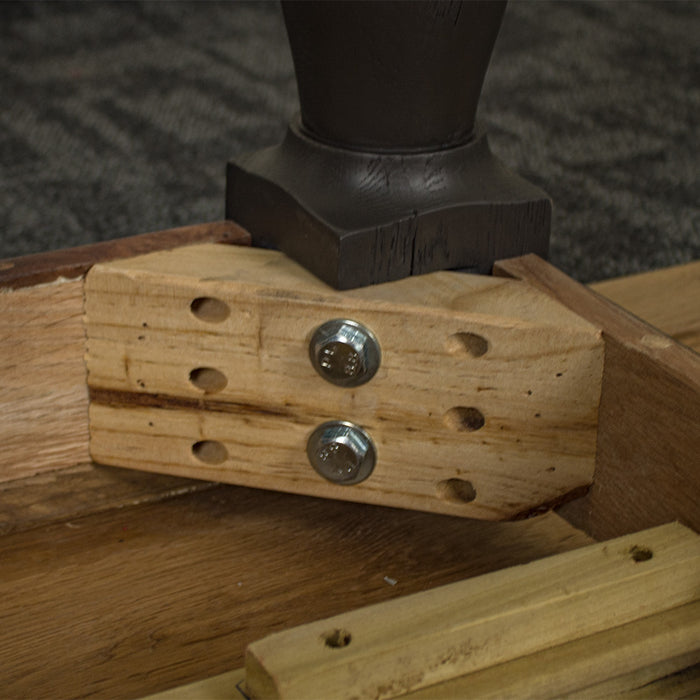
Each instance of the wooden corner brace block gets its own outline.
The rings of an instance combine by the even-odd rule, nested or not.
[[[516,280],[440,272],[346,292],[332,290],[279,252],[206,243],[93,266],[85,283],[91,457],[100,463],[291,492],[487,519],[510,519],[571,497],[592,483],[604,348],[599,330],[529,284]],[[374,378],[352,389],[331,384],[315,370],[309,356],[309,341],[320,324],[338,318],[354,320],[371,330],[381,346],[381,362]],[[377,462],[368,479],[353,485],[333,484],[314,471],[307,458],[307,441],[318,425],[331,420],[350,421],[372,437]]]

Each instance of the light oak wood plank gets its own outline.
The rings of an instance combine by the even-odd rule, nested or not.
[[[652,686],[667,676],[684,670],[700,661],[700,603],[696,602],[676,608],[502,664],[406,695],[411,700],[460,700],[471,697],[481,700],[502,700],[511,699],[546,700],[558,698],[609,698],[618,694],[622,697],[632,694],[642,686]],[[649,697],[665,697],[653,694]]]
[[[700,260],[687,264],[604,281],[589,285],[593,290],[682,343],[696,350],[700,350]]]
[[[587,495],[563,506],[559,512],[571,522],[601,540],[677,519],[700,531],[700,510],[697,499],[700,485],[700,356],[576,282],[534,255],[497,263],[493,272],[528,281],[602,329],[605,342],[605,361],[600,409],[597,453],[594,483]]]
[[[678,524],[671,524],[539,561],[387,602],[282,632],[251,644],[246,653],[246,686],[250,695],[261,700],[276,698],[375,699],[392,698],[528,655],[698,600],[700,575],[700,536]],[[700,610],[697,606],[689,613],[694,624],[684,642],[696,639],[700,626]]]

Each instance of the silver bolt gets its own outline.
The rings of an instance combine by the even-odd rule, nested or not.
[[[310,359],[317,372],[328,381],[339,386],[354,387],[365,383],[373,377],[380,365],[381,353],[379,344],[373,333],[364,326],[354,321],[345,319],[334,319],[319,326],[313,334],[309,347]]]
[[[344,485],[356,484],[367,478],[372,472],[375,464],[376,454],[372,440],[362,428],[349,422],[341,421],[329,421],[316,428],[309,438],[307,444],[307,455],[312,466],[321,476],[334,483]]]

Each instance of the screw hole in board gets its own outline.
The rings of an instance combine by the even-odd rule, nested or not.
[[[653,551],[646,547],[641,547],[636,545],[630,548],[630,555],[633,560],[638,563],[647,561],[653,558]]]
[[[351,633],[347,630],[338,628],[325,633],[323,637],[326,646],[334,649],[343,648],[349,645],[352,639]]]
[[[440,481],[437,485],[437,496],[443,500],[455,503],[468,503],[474,501],[476,497],[476,491],[471,481],[455,478]]]
[[[208,367],[200,367],[192,370],[189,374],[189,380],[193,386],[207,394],[216,393],[221,391],[227,386],[227,378],[221,371]]]
[[[482,357],[488,351],[488,342],[484,337],[474,333],[466,332],[459,332],[449,336],[446,342],[446,348],[449,354],[454,355],[468,355],[474,358]]]
[[[453,430],[460,431],[473,432],[482,428],[486,422],[483,413],[478,409],[474,407],[465,407],[459,406],[450,408],[444,415],[444,422],[447,427]]]
[[[195,458],[204,463],[214,465],[220,464],[224,462],[228,459],[228,452],[225,446],[220,442],[211,440],[197,441],[192,446],[192,453]]]
[[[213,297],[198,297],[193,300],[190,305],[190,309],[193,315],[200,320],[209,323],[220,323],[226,320],[230,314],[230,307],[223,301]]]

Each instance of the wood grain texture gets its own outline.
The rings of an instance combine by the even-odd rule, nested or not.
[[[528,698],[527,700],[615,698],[685,698],[700,689],[700,603],[694,602],[579,639],[400,696],[409,700],[463,700],[471,697],[480,700],[496,700]],[[245,700],[248,690],[245,683],[245,669],[237,669],[224,674],[149,696],[146,700]]]
[[[594,484],[587,495],[562,507],[558,512],[597,539],[605,539],[677,519],[700,531],[700,511],[697,494],[700,490],[700,356],[605,299],[573,281],[534,255],[497,264],[496,273],[526,280],[568,306],[574,312],[602,328],[605,341],[605,362],[599,418],[599,430]]]
[[[142,252],[179,245],[187,241],[222,240],[240,244],[249,242],[249,238],[241,228],[230,222],[218,222],[122,239],[67,250],[0,261],[0,432],[0,439],[5,449],[0,462],[0,482],[21,478],[89,461],[87,419],[88,400],[84,362],[85,334],[82,322],[83,310],[83,276],[89,266],[98,261],[130,256]]]
[[[411,700],[461,700],[470,697],[486,700],[520,699],[537,700],[568,698],[584,700],[635,697],[640,688],[644,688],[650,698],[681,698],[686,694],[675,694],[667,676],[677,674],[683,677],[674,691],[687,690],[698,682],[691,668],[700,661],[700,603],[696,602],[670,610],[480,671],[406,695]]]
[[[690,613],[694,626],[686,634],[685,643],[695,645],[700,629],[700,535],[674,523],[476,578],[405,597],[278,633],[249,645],[246,654],[246,686],[251,697],[262,700],[286,698],[366,699],[392,698],[497,665],[688,603],[699,602]],[[693,649],[680,648],[673,655]]]
[[[700,695],[700,655],[696,651],[682,656],[656,663],[635,671],[566,695],[564,700],[696,700]]]
[[[589,285],[595,292],[611,300],[631,313],[680,342],[696,350],[700,350],[700,260],[683,265],[604,281]]]
[[[0,465],[0,482],[89,461],[87,416],[88,400],[84,359],[85,339],[82,321],[83,311],[83,287],[82,279],[59,281],[48,285],[0,292],[0,441],[4,447]]]
[[[552,514],[515,523],[492,523],[220,485],[207,491],[75,519],[0,537],[0,615],[3,643],[0,652],[0,686],[6,696],[59,699],[80,697],[133,698],[242,666],[244,648],[249,642],[273,632],[352,609],[583,546],[591,540]]]
[[[90,514],[152,502],[214,487],[214,483],[85,463],[69,467],[47,471],[35,476],[0,483],[0,536],[54,523],[70,521]]]
[[[91,266],[99,262],[134,256],[156,250],[162,250],[198,242],[214,242],[249,245],[250,237],[246,231],[232,221],[219,221],[142,234],[83,246],[7,259],[0,260],[0,288],[13,289],[51,282],[63,277],[73,279],[84,275]]]
[[[563,499],[588,485],[592,475],[603,344],[597,331],[522,283],[449,273],[427,275],[352,293],[336,293],[277,251],[203,244],[94,267],[86,278],[87,359],[92,400],[90,412],[91,456],[97,462],[313,495],[489,519],[511,518]],[[318,376],[309,359],[308,344],[314,330],[326,320],[345,317],[360,321],[375,333],[382,347],[382,364],[373,380],[355,389],[338,388]],[[378,455],[376,468],[368,480],[353,486],[336,485],[320,477],[309,465],[305,445],[315,427],[329,420],[346,420],[362,426],[372,436]],[[218,323],[203,319],[190,309],[194,300],[205,297],[225,304],[229,314]],[[205,440],[223,446],[220,460],[201,457],[196,448]],[[456,498],[451,480],[467,483],[477,491],[474,500]],[[199,371],[216,372],[221,381],[211,388],[191,379]],[[459,339],[471,334],[483,340],[483,353],[472,354]],[[459,417],[478,415],[478,425]]]

